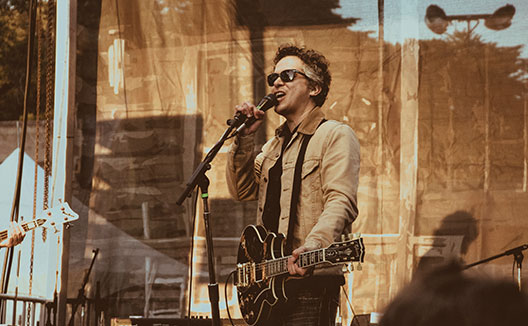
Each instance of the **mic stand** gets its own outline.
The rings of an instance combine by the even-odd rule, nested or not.
[[[487,258],[465,266],[464,269],[467,269],[480,264],[505,256],[510,255],[514,255],[514,261],[516,265],[517,269],[517,282],[519,290],[521,290],[521,282],[522,262],[524,257],[522,251],[528,249],[528,244],[525,244],[518,247],[510,249],[500,254]]]
[[[202,194],[203,204],[203,215],[206,238],[206,242],[208,258],[208,265],[209,281],[208,288],[209,298],[211,306],[213,326],[220,326],[219,297],[218,285],[216,282],[216,278],[214,262],[214,252],[213,247],[212,234],[210,230],[209,219],[210,214],[209,210],[208,201],[209,194],[208,193],[209,180],[205,174],[208,169],[212,168],[210,164],[221,148],[226,140],[230,138],[231,132],[241,124],[246,117],[240,120],[236,119],[230,123],[230,127],[226,130],[218,142],[213,146],[204,159],[198,166],[191,177],[186,188],[179,198],[176,204],[181,205],[186,198],[190,196],[195,187],[198,186]]]
[[[94,263],[99,251],[99,248],[93,250],[93,254],[90,266],[89,267],[84,276],[84,278],[80,288],[79,287],[78,295],[76,299],[72,304],[72,310],[70,320],[68,326],[74,326],[74,319],[78,305],[81,305],[82,312],[81,315],[81,323],[84,324],[84,313],[85,307],[84,307],[86,300],[85,292],[85,288],[89,280],[89,277],[93,267]]]

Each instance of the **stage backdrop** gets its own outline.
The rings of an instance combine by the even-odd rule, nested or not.
[[[380,311],[417,270],[456,255],[469,264],[528,242],[527,164],[528,152],[527,34],[528,5],[522,0],[510,1],[517,9],[511,26],[499,32],[485,28],[484,22],[453,22],[441,36],[430,32],[423,19],[431,1],[243,0],[78,0],[75,183],[76,208],[82,218],[72,230],[69,286],[70,296],[74,298],[95,248],[101,249],[90,280],[89,296],[94,296],[97,285],[105,302],[107,318],[140,315],[151,317],[183,317],[189,313],[193,316],[211,316],[206,286],[209,281],[201,208],[196,193],[181,206],[175,204],[196,166],[220,137],[237,104],[247,100],[256,102],[268,92],[264,77],[273,70],[272,59],[280,43],[304,45],[324,53],[331,63],[332,85],[324,110],[327,118],[341,121],[353,127],[361,143],[361,166],[358,198],[360,213],[352,229],[363,234],[367,252],[362,269],[349,274],[340,312],[343,323],[348,325],[353,315]],[[235,268],[238,239],[244,227],[255,222],[256,202],[237,203],[229,196],[225,182],[226,147],[222,148],[207,174],[211,182],[209,192],[217,281],[220,285],[222,318],[227,318],[226,305],[234,317],[241,318],[230,282],[225,303],[223,292],[227,276]],[[452,0],[441,2],[448,15],[490,14],[504,4],[497,0],[459,2]],[[504,257],[474,268],[475,272],[511,279],[512,257]],[[282,119],[271,110],[258,137],[258,147],[271,137]]]

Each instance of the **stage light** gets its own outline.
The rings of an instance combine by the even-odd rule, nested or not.
[[[485,26],[493,30],[502,30],[509,27],[511,24],[512,19],[515,13],[515,7],[509,4],[496,10],[490,17],[485,20]]]
[[[447,29],[447,27],[451,21],[468,21],[468,25],[470,21],[477,21],[481,19],[485,19],[485,26],[490,29],[495,30],[502,30],[510,26],[513,17],[515,13],[515,6],[508,4],[498,9],[492,14],[457,15],[446,15],[443,9],[436,5],[429,5],[426,11],[425,21],[429,29],[437,34],[443,34]]]
[[[449,22],[445,13],[443,9],[435,5],[430,5],[426,11],[425,21],[430,30],[437,34],[443,34],[447,29]]]

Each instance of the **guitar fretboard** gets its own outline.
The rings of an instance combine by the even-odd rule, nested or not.
[[[44,224],[46,220],[42,219],[37,219],[27,222],[26,222],[20,225],[25,232],[27,232],[40,226]],[[6,240],[8,237],[8,230],[4,230],[0,231],[0,242]]]
[[[263,270],[265,277],[275,276],[283,274],[288,273],[287,267],[288,263],[288,258],[292,256],[285,257],[261,263],[256,265],[257,273]],[[298,258],[297,263],[299,267],[304,268],[316,265],[325,262],[325,257],[324,253],[325,249],[319,249],[317,250],[301,253]]]

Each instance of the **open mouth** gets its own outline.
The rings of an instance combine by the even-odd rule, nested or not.
[[[285,96],[285,93],[281,91],[277,92],[276,91],[275,95],[278,100]]]

